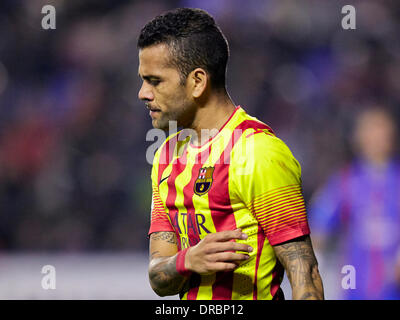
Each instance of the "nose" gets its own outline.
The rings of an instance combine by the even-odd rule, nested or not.
[[[138,93],[138,97],[140,100],[147,101],[151,101],[154,99],[154,95],[152,91],[150,86],[144,81],[143,81],[142,85]]]

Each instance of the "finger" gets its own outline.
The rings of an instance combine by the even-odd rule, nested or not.
[[[227,242],[216,242],[212,244],[209,245],[209,249],[206,251],[209,253],[214,253],[228,251],[238,251],[249,252],[253,251],[253,248],[247,244],[229,241]]]
[[[246,234],[241,232],[241,229],[237,229],[235,230],[230,230],[222,231],[212,234],[212,239],[216,241],[228,241],[234,239],[239,239],[243,240],[247,239],[247,235]]]
[[[216,253],[210,256],[210,260],[211,259],[216,262],[225,262],[240,261],[244,261],[249,259],[249,256],[246,254],[237,253],[231,252],[219,252],[221,253]]]
[[[209,271],[213,272],[218,272],[231,271],[235,270],[238,266],[236,263],[232,262],[216,262],[212,264],[211,269],[213,269]]]

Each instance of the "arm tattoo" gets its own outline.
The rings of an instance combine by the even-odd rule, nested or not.
[[[158,251],[153,251],[150,256],[150,260],[151,260],[157,256],[160,256],[160,252]]]
[[[151,284],[156,293],[161,296],[171,295],[178,294],[181,290],[184,284],[186,279],[182,276],[176,271],[176,255],[171,257],[166,257],[156,258],[151,261],[150,265],[152,265],[149,270],[149,276]]]
[[[162,240],[172,244],[177,244],[176,238],[174,233],[172,232],[156,232],[152,234],[151,235],[151,239],[154,240]]]
[[[162,296],[178,294],[182,289],[183,285],[185,284],[186,278],[180,275],[176,270],[176,255],[172,256],[162,256],[160,251],[152,251],[150,255],[149,276],[150,282],[153,289],[158,295]],[[177,244],[176,237],[173,232],[158,232],[151,234],[151,241],[164,241],[170,244]]]
[[[322,281],[318,271],[318,264],[314,254],[310,238],[309,236],[305,236],[274,246],[274,249],[277,257],[284,267],[287,273],[292,289],[293,299],[322,299],[324,298]]]

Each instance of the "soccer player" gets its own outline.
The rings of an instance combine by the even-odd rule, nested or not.
[[[229,54],[228,43],[212,17],[205,11],[198,9],[180,8],[156,17],[144,26],[138,39],[139,57],[139,75],[144,82],[137,96],[147,104],[154,128],[167,130],[171,121],[176,121],[178,127],[191,130],[190,136],[182,130],[169,136],[155,154],[152,171],[152,189],[153,195],[150,231],[150,253],[149,276],[152,288],[160,296],[179,294],[182,299],[284,299],[280,285],[285,269],[291,284],[293,299],[324,299],[323,288],[310,238],[304,202],[301,191],[300,165],[287,147],[266,124],[247,114],[243,108],[234,104],[227,93],[225,81],[226,67]]]
[[[338,291],[339,299],[353,300],[400,299],[400,203],[399,199],[400,181],[400,162],[395,148],[398,136],[395,116],[382,105],[364,108],[355,118],[352,140],[354,158],[336,171],[331,174],[326,183],[319,188],[312,198],[309,212],[311,217],[317,252],[326,253],[332,250],[332,243],[336,244],[331,264],[337,271],[346,265],[352,266],[357,273],[351,289],[344,287]]]

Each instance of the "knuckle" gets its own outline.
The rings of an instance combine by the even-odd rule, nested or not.
[[[232,236],[236,238],[240,238],[241,234],[242,234],[241,231],[237,230],[233,231],[232,232]]]
[[[237,266],[233,263],[228,263],[227,265],[226,263],[225,269],[228,271],[234,270],[236,267]]]
[[[241,244],[237,247],[240,248],[237,250],[244,251],[248,251],[249,246],[245,244]]]
[[[213,264],[211,262],[207,262],[205,265],[205,269],[207,273],[208,272],[212,271]]]
[[[203,239],[204,242],[208,242],[212,241],[215,237],[215,234],[213,233],[209,233],[211,234],[207,234]]]
[[[217,249],[215,244],[213,243],[207,243],[207,244],[204,248],[205,253],[207,254],[211,254],[218,251],[217,250]]]

